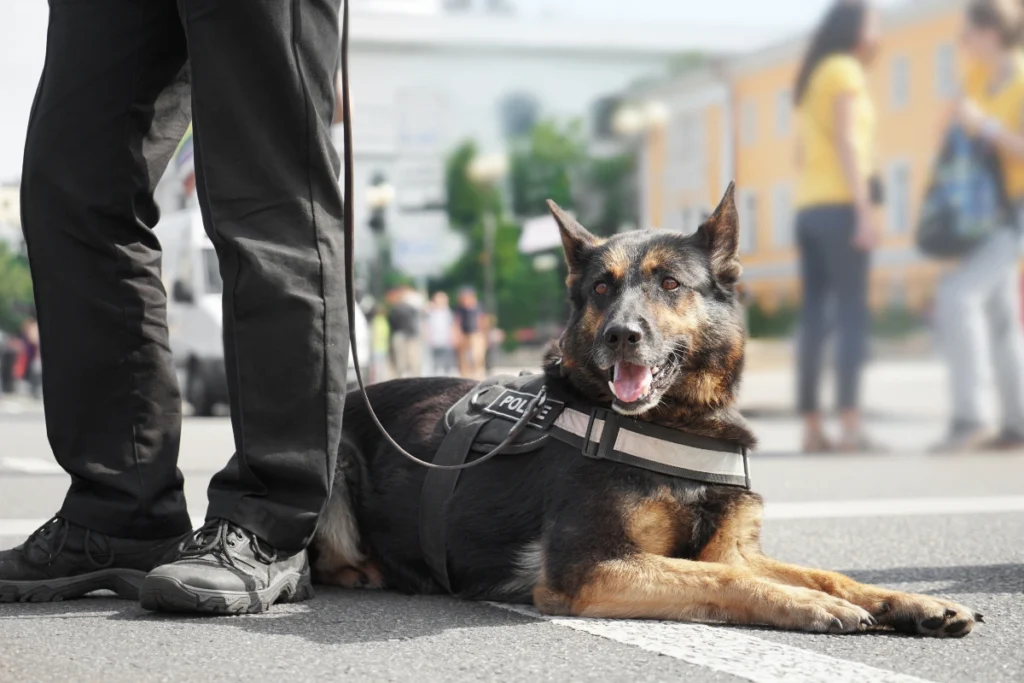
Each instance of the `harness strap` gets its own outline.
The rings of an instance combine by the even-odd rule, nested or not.
[[[458,482],[461,469],[430,469],[427,473],[420,498],[419,519],[420,544],[427,564],[435,578],[447,592],[452,593],[448,572],[447,551],[447,511]],[[436,453],[434,463],[446,466],[460,466],[466,462],[474,441],[482,428],[493,418],[489,414],[474,419],[460,428],[451,430],[442,442]]]

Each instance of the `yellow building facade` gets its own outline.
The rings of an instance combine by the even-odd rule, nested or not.
[[[792,106],[792,88],[806,44],[803,38],[737,57],[643,91],[639,96],[664,101],[671,114],[663,127],[647,135],[642,153],[642,201],[644,225],[691,231],[716,204],[730,179],[737,181],[746,289],[767,309],[798,301],[800,294],[794,227],[793,190],[796,176],[795,135],[796,118]],[[941,267],[916,253],[913,241],[917,212],[957,87],[957,44],[964,4],[958,0],[917,0],[886,12],[881,50],[869,71],[870,87],[878,114],[878,169],[886,187],[886,205],[880,209],[880,222],[884,229],[883,244],[874,255],[871,279],[871,303],[876,310],[891,305],[923,310],[929,306]]]

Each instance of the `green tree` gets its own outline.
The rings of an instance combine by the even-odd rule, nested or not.
[[[518,216],[536,216],[547,212],[546,199],[552,199],[567,209],[573,205],[573,180],[579,173],[586,159],[586,149],[581,123],[577,120],[562,126],[550,119],[537,124],[524,139],[513,142],[513,151],[510,162],[510,187],[513,212]]]
[[[636,189],[634,183],[636,164],[635,157],[630,154],[621,154],[609,157],[589,159],[586,165],[579,193],[586,199],[585,204],[590,209],[580,217],[585,226],[592,232],[601,236],[612,236],[625,224],[638,222]]]
[[[465,235],[467,242],[466,250],[460,259],[447,270],[444,276],[432,282],[433,287],[443,289],[454,295],[460,287],[470,285],[482,294],[484,282],[484,221],[488,212],[497,217],[494,260],[495,270],[495,294],[499,325],[504,329],[511,331],[535,325],[545,306],[545,298],[558,291],[556,275],[535,272],[530,259],[519,253],[518,246],[521,226],[506,217],[500,194],[496,189],[478,186],[469,179],[468,168],[477,153],[476,145],[470,141],[459,145],[449,157],[446,166],[446,180],[448,196],[448,215],[452,227]]]
[[[510,173],[508,187],[512,213],[520,218],[538,216],[547,213],[546,199],[551,198],[567,209],[578,208],[585,225],[598,235],[613,235],[623,223],[636,221],[634,177],[635,163],[632,155],[592,158],[588,154],[582,127],[579,121],[562,124],[546,119],[534,126],[526,136],[510,141]],[[563,318],[565,301],[561,283],[565,276],[564,269],[541,272],[534,270],[532,256],[523,256],[518,250],[520,226],[509,218],[499,218],[496,233],[495,252],[496,298],[499,325],[507,331],[536,326],[540,322],[557,322]],[[470,285],[482,292],[484,277],[484,217],[488,214],[505,217],[501,194],[496,189],[477,186],[469,178],[468,169],[478,149],[471,140],[455,148],[446,162],[446,179],[449,223],[467,237],[467,252],[433,285],[451,292],[464,285]]]
[[[469,177],[469,166],[479,152],[474,141],[465,141],[450,154],[446,162],[446,177],[447,211],[450,224],[454,229],[467,232],[480,223],[486,211],[491,211],[501,215],[501,206],[500,195],[495,189],[480,186],[472,182]]]
[[[33,299],[31,278],[27,261],[22,257],[13,253],[5,244],[0,243],[0,330],[12,332],[18,329],[26,313],[30,309]]]

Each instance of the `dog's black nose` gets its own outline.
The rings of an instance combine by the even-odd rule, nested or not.
[[[643,339],[644,334],[640,326],[631,324],[620,324],[608,327],[605,331],[604,336],[605,343],[614,349],[618,349],[639,344]]]

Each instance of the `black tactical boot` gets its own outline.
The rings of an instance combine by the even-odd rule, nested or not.
[[[155,567],[173,560],[180,544],[187,536],[156,540],[137,540],[110,537],[73,524],[60,517],[54,517],[36,531],[21,546],[0,552],[0,602],[47,602],[79,597],[96,590],[107,589],[126,599],[138,599],[140,587],[147,573]]]
[[[263,612],[276,602],[295,602],[311,598],[313,593],[307,556],[304,550],[289,556],[281,555],[250,532],[227,520],[212,520],[196,532],[191,540],[184,545],[177,561],[154,569],[146,578],[141,589],[140,602],[145,609],[163,611],[231,614]]]

